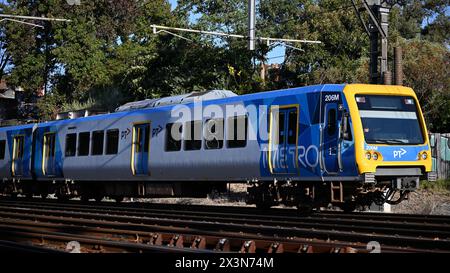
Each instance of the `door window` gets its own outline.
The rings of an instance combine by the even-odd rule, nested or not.
[[[23,175],[23,167],[24,147],[24,136],[20,135],[22,136],[15,136],[13,142],[13,158],[12,162],[13,166],[13,175],[18,176]]]
[[[44,135],[43,144],[43,160],[44,168],[43,166],[44,175],[52,175],[54,174],[54,170],[55,164],[54,166],[55,160],[55,134],[53,133],[49,133]]]
[[[273,173],[296,173],[298,169],[297,155],[298,153],[297,149],[298,135],[298,107],[287,107],[285,108],[280,108],[275,110],[271,110],[271,119],[272,119],[270,131],[271,140],[270,141],[270,171]]]
[[[137,124],[133,126],[133,130],[132,164],[132,173],[135,175],[144,175],[148,174],[148,166],[150,138],[150,123],[145,123],[141,124]]]
[[[5,158],[6,142],[5,140],[0,140],[0,160],[3,160]]]
[[[335,134],[337,128],[336,115],[336,109],[333,108],[328,111],[327,124],[327,132],[329,136],[331,136]]]

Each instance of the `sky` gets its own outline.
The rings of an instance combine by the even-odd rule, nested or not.
[[[267,57],[268,58],[268,62],[269,64],[276,63],[282,63],[284,59],[285,49],[285,47],[281,45],[276,47],[271,51],[270,51]],[[169,0],[173,10],[175,8],[177,4],[177,0]],[[6,0],[0,0],[0,3],[5,3],[8,1]],[[88,1],[86,0],[80,0],[80,2],[84,1]],[[72,0],[68,0],[70,1]]]
[[[275,63],[282,63],[284,60],[285,50],[285,46],[281,45],[279,45],[269,52],[267,56],[269,65],[270,64]],[[175,8],[177,4],[177,0],[168,0],[170,3],[173,9]],[[429,20],[424,20],[421,25],[425,25],[429,22],[432,22],[435,18],[429,18]],[[445,14],[446,12],[446,15],[450,13],[450,8],[447,8]],[[4,0],[0,0],[0,3],[5,3],[8,1]],[[86,0],[78,0],[81,1],[88,1]],[[67,0],[70,1],[75,1],[73,0]]]
[[[269,64],[278,63],[282,63],[284,60],[285,50],[286,48],[282,45],[278,45],[268,53],[267,58],[268,58],[267,63]],[[176,6],[177,4],[177,0],[169,0],[170,3],[172,7],[172,11]],[[238,34],[242,34],[240,33],[235,33]]]

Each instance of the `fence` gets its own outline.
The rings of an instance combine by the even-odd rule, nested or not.
[[[450,133],[442,134],[436,133],[432,133],[429,135],[430,145],[431,143],[432,155],[433,171],[435,171],[438,179],[450,179]]]

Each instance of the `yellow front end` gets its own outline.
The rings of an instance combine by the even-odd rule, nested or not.
[[[419,103],[415,93],[411,88],[400,86],[379,85],[359,84],[349,84],[344,89],[344,94],[348,104],[351,117],[354,134],[355,144],[355,156],[358,170],[360,174],[369,173],[375,173],[378,167],[382,166],[395,167],[420,167],[426,172],[430,172],[432,169],[431,151],[426,126]],[[386,144],[367,144],[365,140],[362,121],[355,97],[357,95],[411,96],[414,99],[417,106],[417,114],[423,136],[424,142],[416,145]],[[397,147],[401,153],[404,151],[414,151],[417,155],[414,160],[409,159],[404,161],[398,158],[395,160],[387,160],[386,148]],[[389,154],[390,158],[393,155]]]

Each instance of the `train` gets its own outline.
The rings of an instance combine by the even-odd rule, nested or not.
[[[0,193],[11,196],[24,195],[28,197],[40,195],[44,198],[51,194],[62,200],[79,197],[83,201],[107,197],[120,202],[125,197],[205,197],[212,191],[224,191],[230,183],[245,183],[247,187],[246,202],[263,209],[278,205],[290,206],[307,211],[331,205],[349,211],[375,204],[398,204],[419,187],[420,180],[435,181],[436,177],[432,170],[431,152],[425,121],[415,92],[410,88],[401,86],[362,84],[325,84],[240,95],[226,90],[212,90],[128,103],[117,108],[114,112],[0,128]]]

